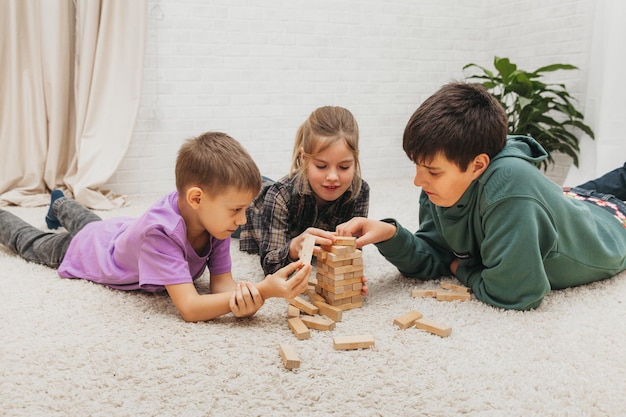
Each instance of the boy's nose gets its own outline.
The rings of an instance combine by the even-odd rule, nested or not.
[[[416,172],[414,178],[414,184],[416,187],[420,187],[423,185],[422,181],[422,177],[420,174],[419,167],[416,167]]]
[[[245,210],[241,210],[240,214],[237,216],[236,220],[236,224],[239,225],[245,225],[247,222]]]

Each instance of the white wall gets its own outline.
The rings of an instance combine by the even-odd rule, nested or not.
[[[596,1],[590,0],[554,0],[546,7],[541,1],[451,0],[306,1],[192,0],[149,0],[149,25],[142,104],[131,147],[121,166],[105,187],[126,194],[166,193],[174,188],[173,168],[176,152],[183,139],[208,130],[222,130],[241,141],[256,160],[263,174],[276,178],[288,172],[294,134],[312,110],[321,105],[341,105],[354,112],[361,129],[361,159],[365,179],[411,176],[414,168],[401,149],[401,136],[408,117],[422,101],[446,82],[463,78],[462,67],[470,61],[490,67],[494,55],[508,56],[526,69],[556,62],[565,62],[580,66],[580,70],[566,76],[569,89],[585,103],[589,73],[590,49]]]

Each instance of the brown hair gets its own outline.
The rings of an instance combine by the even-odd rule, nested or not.
[[[357,122],[351,112],[343,107],[333,106],[322,106],[313,111],[304,123],[299,127],[294,145],[290,176],[296,178],[296,183],[301,191],[306,191],[310,189],[306,176],[306,170],[308,162],[312,156],[319,154],[338,142],[343,141],[352,152],[355,163],[355,174],[349,189],[352,193],[350,199],[356,198],[360,191],[362,182],[359,159],[359,131]]]
[[[403,139],[403,148],[408,157],[415,163],[428,163],[439,153],[458,166],[462,171],[466,170],[470,162],[478,155],[484,153],[492,158],[506,145],[507,127],[507,116],[501,104],[482,85],[457,82],[447,84],[423,102],[411,117],[405,129]]]
[[[239,142],[224,133],[218,132],[207,132],[197,137],[189,139],[182,145],[178,153],[175,170],[177,191],[181,193],[191,186],[198,186],[208,193],[220,194],[229,186],[244,191],[251,191],[256,195],[260,190],[262,182],[259,169],[251,157]]]

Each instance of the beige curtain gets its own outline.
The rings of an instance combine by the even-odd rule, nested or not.
[[[99,188],[116,170],[129,145],[141,98],[146,25],[146,0],[0,0],[0,204],[32,206],[49,204],[49,190],[61,188],[87,207],[95,209],[111,209],[123,205],[125,198]]]

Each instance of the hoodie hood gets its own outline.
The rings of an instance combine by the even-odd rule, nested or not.
[[[520,135],[508,135],[505,147],[491,160],[494,161],[504,157],[516,157],[530,162],[537,163],[548,157],[547,153],[544,149],[534,138]]]

